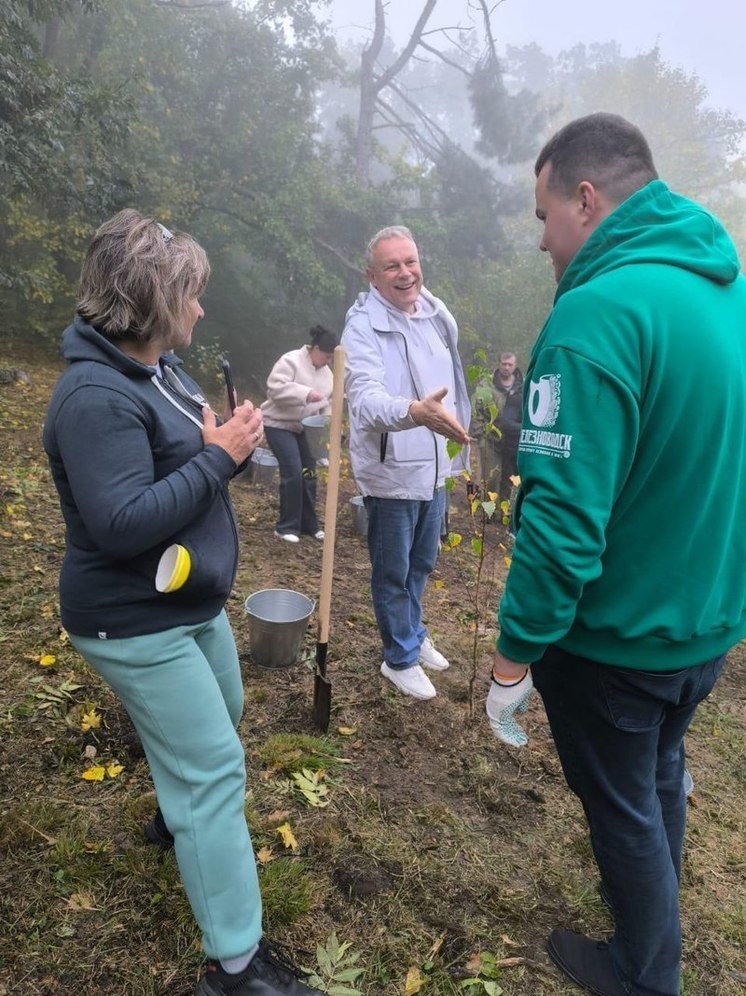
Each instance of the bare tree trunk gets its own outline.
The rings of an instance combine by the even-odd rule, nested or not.
[[[375,0],[375,27],[370,43],[363,51],[361,59],[360,100],[356,145],[356,177],[361,187],[366,188],[370,185],[370,170],[372,155],[372,133],[377,100],[380,93],[406,65],[419,43],[428,20],[438,0],[426,0],[407,44],[391,66],[377,74],[375,68],[385,37],[385,13],[383,0]]]

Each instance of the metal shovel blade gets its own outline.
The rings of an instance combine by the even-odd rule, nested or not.
[[[331,706],[331,683],[326,676],[326,656],[328,643],[317,643],[316,654],[316,662],[317,666],[314,681],[313,719],[316,728],[323,732],[327,732],[330,720]]]

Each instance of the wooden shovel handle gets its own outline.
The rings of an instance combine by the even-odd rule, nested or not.
[[[342,417],[343,413],[344,391],[345,353],[343,346],[337,346],[334,351],[333,370],[333,388],[329,437],[329,468],[326,495],[324,522],[325,535],[323,544],[320,591],[318,615],[319,627],[318,642],[324,644],[328,642],[337,512],[340,471]]]

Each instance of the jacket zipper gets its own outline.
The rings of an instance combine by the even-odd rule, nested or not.
[[[379,334],[397,334],[401,336],[404,346],[406,363],[412,383],[416,400],[421,400],[409,359],[408,350],[408,346],[405,335],[397,330],[393,330],[387,332],[375,330]],[[433,493],[436,492],[439,467],[438,449],[436,436],[434,432],[430,430],[432,437],[434,449],[435,463],[435,475],[434,480]],[[383,463],[385,459],[388,438],[389,432],[382,434],[380,458],[380,462]]]

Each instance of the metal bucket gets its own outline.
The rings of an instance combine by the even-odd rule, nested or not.
[[[268,486],[273,484],[278,464],[277,459],[269,449],[257,447],[254,451],[251,457],[252,473],[251,478],[252,482]]]
[[[252,594],[245,600],[245,609],[249,624],[249,640],[252,659],[263,668],[281,668],[290,666],[297,659],[308,625],[308,621],[315,607],[315,601],[300,593],[287,589],[265,589]]]
[[[367,537],[368,529],[368,519],[367,510],[364,504],[364,500],[362,496],[356,495],[349,499],[352,514],[353,530],[356,534]]]
[[[302,423],[312,456],[317,460],[327,457],[327,451],[330,419],[330,415],[314,415],[302,419]]]

